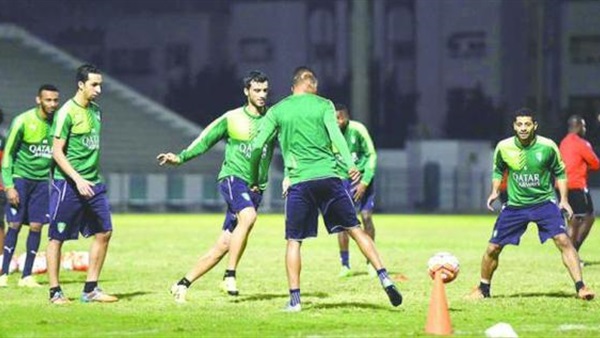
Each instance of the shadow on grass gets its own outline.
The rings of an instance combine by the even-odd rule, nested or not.
[[[508,295],[493,296],[495,297],[493,298],[528,298],[541,297],[562,298],[574,298],[574,294],[573,293],[561,292],[532,292],[526,293],[528,292],[524,293],[519,293]]]
[[[140,296],[147,295],[145,294],[149,294],[152,292],[142,291],[138,291],[134,292],[126,293],[115,294],[113,295],[119,298],[119,300],[126,300]]]
[[[351,308],[357,308],[375,310],[393,310],[388,306],[378,305],[366,303],[352,302],[346,302],[342,303],[307,303],[311,305],[306,308],[315,309],[330,309]]]
[[[285,293],[278,294],[258,294],[246,296],[242,296],[238,299],[236,299],[236,302],[255,301],[267,300],[276,299],[284,299],[289,297],[289,294]],[[329,297],[329,294],[322,292],[311,292],[307,293],[303,293],[301,297],[311,297],[324,298]]]
[[[585,267],[597,265],[600,265],[600,261],[585,261],[584,266]]]

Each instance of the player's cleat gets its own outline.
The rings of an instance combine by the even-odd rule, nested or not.
[[[578,298],[582,299],[583,300],[591,300],[595,297],[595,293],[590,289],[586,286],[583,286],[578,292]]]
[[[66,297],[62,291],[59,291],[55,293],[53,297],[49,300],[51,304],[60,305],[69,304],[70,302],[70,300]]]
[[[338,275],[341,278],[348,277],[352,276],[352,271],[348,266],[344,265],[342,265],[341,269]]]
[[[373,264],[367,263],[367,272],[369,276],[369,277],[374,278],[378,276],[376,269],[371,265]]]
[[[239,291],[238,291],[235,277],[225,277],[222,282],[221,287],[222,290],[229,295],[233,296],[237,296],[239,295]]]
[[[294,312],[300,312],[301,310],[301,304],[299,303],[293,306],[288,302],[282,311],[291,313]]]
[[[20,287],[37,288],[42,287],[42,285],[38,283],[33,275],[29,275],[19,280],[18,285]]]
[[[491,297],[489,295],[487,296],[484,295],[479,286],[476,286],[469,294],[464,297],[467,300],[480,300]]]
[[[93,291],[89,292],[90,293],[83,292],[80,298],[81,303],[98,302],[107,303],[114,302],[118,301],[118,298],[114,296],[104,293],[99,287],[95,287]]]
[[[7,287],[8,285],[8,275],[6,274],[2,274],[4,275],[0,275],[0,287]]]
[[[170,293],[173,297],[176,303],[177,303],[181,304],[186,303],[186,296],[188,288],[183,285],[173,284],[170,290]]]
[[[401,305],[403,300],[402,296],[394,284],[390,279],[387,278],[383,280],[382,284],[391,304],[395,307]]]

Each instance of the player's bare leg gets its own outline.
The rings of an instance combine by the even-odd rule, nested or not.
[[[237,289],[235,271],[246,247],[248,237],[257,217],[256,210],[252,207],[246,207],[237,214],[238,222],[231,236],[229,250],[229,262],[225,273],[222,287],[224,291],[233,296],[237,296],[239,293]]]
[[[399,306],[402,302],[402,297],[389,277],[387,271],[384,267],[380,257],[377,251],[374,243],[370,236],[358,225],[347,230],[350,237],[356,242],[364,256],[368,259],[376,270],[377,275],[393,306]]]
[[[569,237],[565,234],[560,234],[552,238],[555,244],[561,252],[563,263],[567,269],[575,285],[579,297],[586,300],[590,300],[594,298],[595,294],[588,288],[587,288],[583,282],[579,256]]]
[[[592,214],[586,214],[583,218],[582,222],[580,225],[578,233],[576,236],[570,236],[574,246],[578,253],[582,245],[589,234],[592,227],[595,221],[595,216]]]
[[[90,262],[83,294],[82,293],[81,302],[114,302],[118,300],[118,298],[114,296],[106,294],[97,286],[100,273],[104,263],[110,240],[113,231],[107,231],[105,232],[95,234],[93,241],[90,248]]]
[[[59,305],[71,302],[65,297],[60,288],[59,277],[60,262],[61,250],[63,242],[57,240],[51,239],[48,244],[46,249],[47,265],[47,269],[49,282],[50,292],[50,300],[53,304],[57,304]]]
[[[497,268],[499,264],[499,257],[503,249],[503,246],[496,244],[492,243],[488,243],[488,247],[486,249],[482,258],[481,265],[480,275],[481,275],[480,283],[466,298],[476,300],[490,297],[490,291],[491,283],[493,275]]]
[[[369,236],[375,242],[375,228],[372,215],[374,213],[370,210],[363,210],[360,214],[364,230]],[[377,277],[376,271],[372,265],[367,262],[367,270],[368,274],[372,277]]]
[[[585,216],[573,216],[569,222],[569,226],[567,231],[568,235],[572,242],[574,247],[578,251],[581,244],[580,242],[582,234],[584,230],[585,226]]]
[[[301,310],[300,293],[300,284],[301,262],[301,248],[302,242],[294,240],[287,240],[286,257],[286,269],[290,296],[290,300],[285,309],[285,311],[296,312]]]

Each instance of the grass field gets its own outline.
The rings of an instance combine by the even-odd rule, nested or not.
[[[519,247],[509,247],[504,252],[493,283],[493,299],[477,302],[464,301],[463,297],[478,281],[480,259],[491,231],[494,216],[428,216],[376,215],[377,245],[389,271],[407,276],[409,280],[398,285],[405,302],[398,308],[391,307],[377,280],[367,277],[363,259],[354,244],[351,248],[351,264],[358,275],[340,280],[336,237],[324,234],[303,244],[302,298],[303,312],[289,314],[281,311],[288,297],[284,266],[283,218],[279,215],[260,215],[238,272],[239,297],[233,298],[220,293],[218,288],[224,268],[222,263],[194,284],[188,294],[188,304],[176,305],[167,292],[169,286],[183,275],[202,253],[208,249],[220,232],[221,215],[114,215],[115,232],[101,280],[104,289],[119,296],[120,302],[113,304],[83,304],[76,302],[64,307],[51,306],[47,301],[47,288],[31,290],[16,288],[17,275],[12,276],[11,287],[0,290],[0,337],[145,337],[160,336],[333,337],[337,336],[392,337],[423,335],[432,283],[426,273],[426,261],[436,251],[451,251],[461,260],[461,272],[457,280],[446,286],[455,336],[482,336],[485,329],[499,322],[510,322],[520,337],[543,336],[600,336],[600,300],[586,302],[576,299],[573,285],[553,244],[540,245],[535,227],[531,226]],[[591,263],[584,270],[585,281],[596,291],[600,290],[600,230],[594,229],[582,251],[582,257]],[[78,299],[85,277],[83,273],[63,272],[63,289],[71,299]],[[87,250],[89,239],[65,244],[65,250]],[[22,231],[17,254],[24,250],[26,231]],[[47,283],[45,276],[39,279]]]

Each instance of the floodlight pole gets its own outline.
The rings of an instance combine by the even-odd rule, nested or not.
[[[369,126],[370,122],[370,67],[372,43],[371,28],[371,0],[353,0],[351,10],[351,34],[350,38],[351,50],[351,111],[353,118]]]

